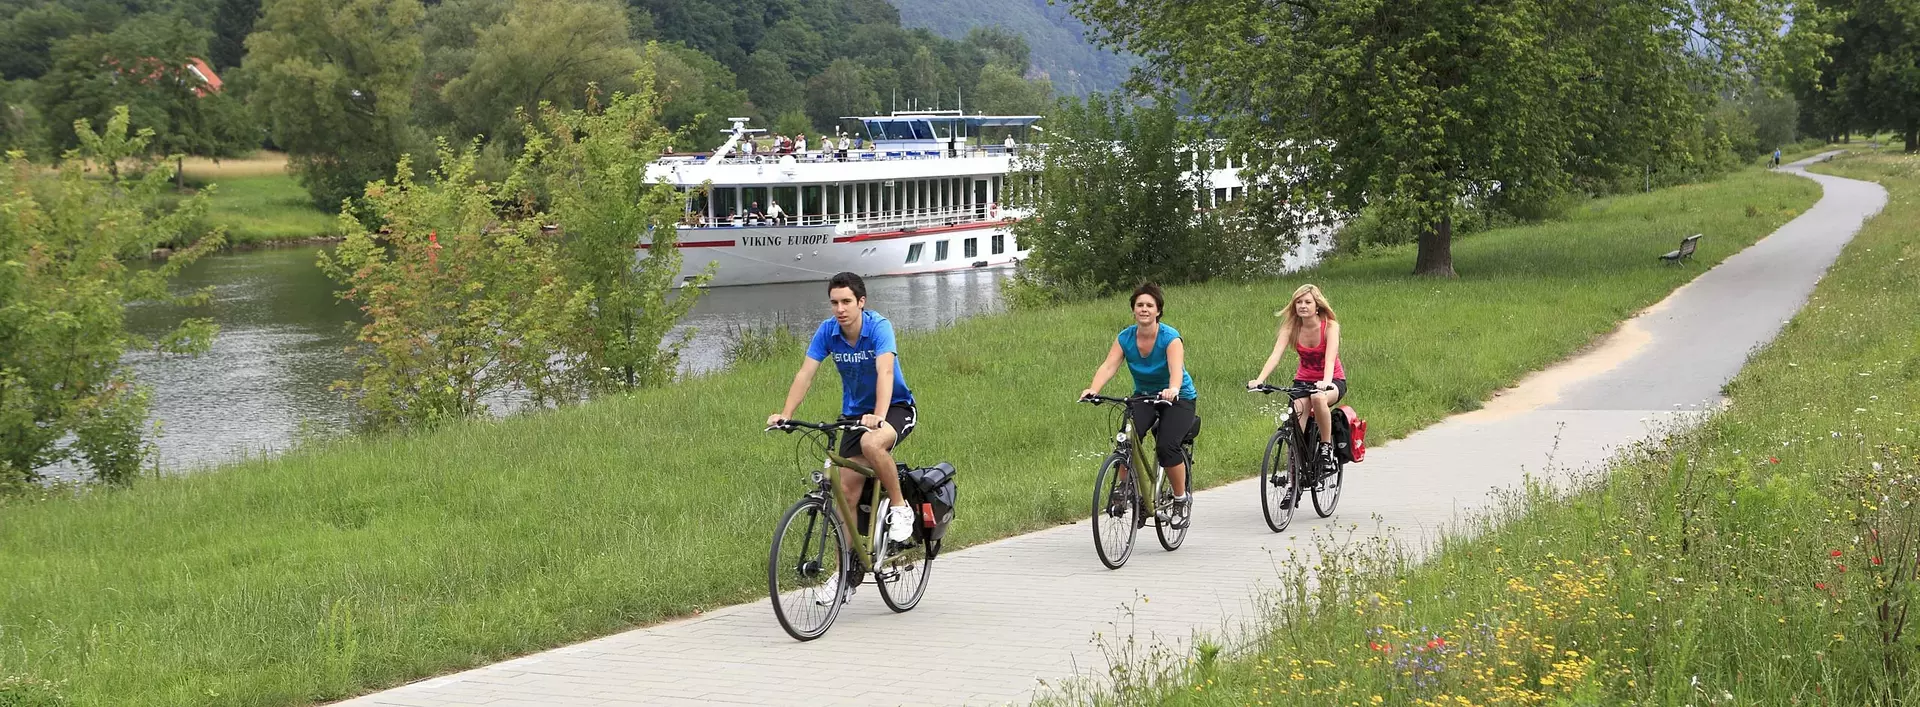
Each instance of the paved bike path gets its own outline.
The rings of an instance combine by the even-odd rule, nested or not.
[[[926,599],[912,613],[891,614],[870,584],[863,586],[824,638],[799,644],[781,632],[765,599],[356,698],[342,705],[433,707],[464,705],[895,704],[1022,704],[1064,678],[1105,672],[1109,652],[1131,637],[1141,648],[1158,643],[1180,650],[1193,634],[1231,635],[1257,622],[1266,596],[1292,552],[1312,556],[1311,532],[1389,532],[1413,548],[1530,474],[1595,468],[1619,448],[1714,402],[1753,348],[1772,339],[1862,223],[1885,203],[1885,192],[1876,184],[1803,173],[1807,160],[1783,168],[1821,182],[1826,193],[1814,207],[1762,241],[1727,260],[1630,322],[1599,348],[1527,379],[1477,412],[1460,415],[1369,452],[1367,463],[1348,469],[1346,496],[1334,517],[1322,520],[1303,509],[1284,535],[1266,530],[1253,479],[1198,493],[1195,523],[1182,550],[1168,554],[1144,528],[1129,564],[1117,571],[1105,570],[1094,555],[1085,521],[956,551],[937,562]]]

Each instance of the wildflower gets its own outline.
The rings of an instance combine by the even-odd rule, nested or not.
[[[1816,582],[1814,585],[1817,590],[1823,590],[1823,591],[1827,589],[1827,585],[1822,582]]]
[[[1769,464],[1778,464],[1779,462],[1777,456],[1769,456]]]
[[[1882,565],[1882,559],[1877,556],[1871,558],[1871,563],[1876,566]]]
[[[1830,552],[1830,557],[1841,557],[1843,553],[1840,549],[1835,549]]]
[[[1843,573],[1848,570],[1844,564],[1836,564],[1838,571]]]

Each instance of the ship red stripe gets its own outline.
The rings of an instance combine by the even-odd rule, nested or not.
[[[885,240],[963,230],[977,230],[985,228],[991,228],[1004,222],[981,221],[954,225],[920,229],[913,231],[895,231],[834,238],[835,243],[861,242],[879,240]]]
[[[896,231],[850,236],[835,237],[832,242],[837,243],[846,243],[896,239],[900,238],[965,230],[975,230],[993,227],[1012,222],[1013,218],[997,222],[984,221],[927,228],[910,231]],[[678,248],[695,248],[726,247],[738,245],[735,240],[714,240],[710,241],[683,241],[676,244]],[[650,248],[650,244],[639,244],[642,249]]]
[[[737,245],[734,240],[715,240],[711,241],[684,241],[675,243],[677,248],[695,248],[724,247]],[[643,249],[649,249],[651,244],[642,243],[638,246]]]

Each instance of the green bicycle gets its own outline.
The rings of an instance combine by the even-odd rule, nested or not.
[[[1160,543],[1167,551],[1177,550],[1183,542],[1189,527],[1190,518],[1174,519],[1174,495],[1164,469],[1147,456],[1132,417],[1126,410],[1130,404],[1144,402],[1160,405],[1172,404],[1153,395],[1139,395],[1122,398],[1092,395],[1080,400],[1094,405],[1109,404],[1121,406],[1123,422],[1115,437],[1115,449],[1104,459],[1096,480],[1091,515],[1096,553],[1103,564],[1110,569],[1119,569],[1130,557],[1138,530],[1152,520]],[[1193,443],[1199,429],[1198,421],[1180,445],[1187,468],[1187,484],[1190,491],[1195,486]],[[1137,475],[1130,470],[1153,468],[1153,494],[1142,494]]]
[[[923,596],[929,580],[931,563],[939,552],[941,540],[922,541],[920,532],[905,542],[889,542],[883,527],[885,497],[873,469],[835,454],[841,432],[867,430],[855,421],[817,423],[789,420],[767,431],[800,432],[823,447],[824,467],[811,473],[812,488],[788,509],[776,527],[769,558],[768,573],[770,599],[781,627],[796,640],[809,641],[825,634],[860,578],[871,573],[885,604],[895,613],[912,610]],[[870,527],[863,528],[847,519],[859,519],[835,479],[834,468],[848,468],[868,478],[863,508],[872,510]],[[838,574],[844,581],[828,582]]]

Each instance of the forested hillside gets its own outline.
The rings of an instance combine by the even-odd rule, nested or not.
[[[902,23],[908,27],[927,28],[945,37],[960,38],[979,26],[1005,28],[1023,38],[1033,49],[1032,65],[1036,72],[1049,78],[1060,93],[1083,96],[1091,92],[1116,90],[1135,60],[1093,44],[1086,36],[1086,26],[1069,12],[1067,4],[1038,0],[974,0],[960,4],[943,0],[892,0],[899,9]]]
[[[1049,103],[1054,89],[1045,79],[1031,80],[1030,43],[1005,30],[982,26],[953,39],[901,25],[899,12],[884,0],[219,0],[0,0],[0,147],[48,155],[72,145],[75,119],[102,124],[115,105],[130,105],[134,127],[155,130],[157,151],[226,157],[266,146],[289,150],[318,203],[335,203],[405,153],[427,153],[436,137],[460,143],[478,139],[497,158],[515,152],[525,118],[543,102],[581,108],[591,85],[603,93],[633,89],[635,70],[651,65],[668,127],[689,129],[675,147],[691,150],[715,145],[727,117],[746,116],[779,133],[831,133],[845,125],[840,117],[893,109],[966,107],[970,111],[1035,113]],[[198,57],[219,74],[223,86],[213,86],[191,68]]]

